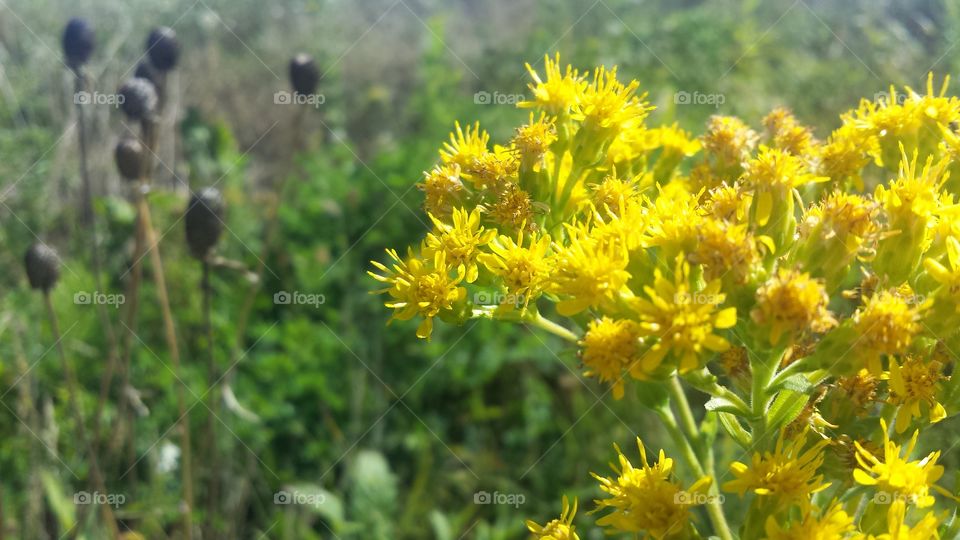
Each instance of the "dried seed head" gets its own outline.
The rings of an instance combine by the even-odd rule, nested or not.
[[[217,242],[223,228],[222,216],[224,209],[224,202],[221,193],[213,187],[207,187],[193,194],[185,214],[186,238],[192,255],[199,259],[204,259]]]
[[[156,88],[158,80],[156,69],[151,65],[149,61],[140,61],[137,65],[134,73],[134,77],[149,80]]]
[[[316,65],[312,57],[304,53],[297,54],[290,62],[289,72],[291,83],[295,91],[300,94],[313,94],[316,90],[319,80],[319,73]]]
[[[147,53],[153,66],[160,71],[168,71],[174,68],[178,62],[180,51],[180,46],[174,30],[168,27],[159,27],[152,30],[147,39],[146,45]]]
[[[142,172],[144,152],[144,148],[140,141],[134,138],[128,137],[119,141],[115,149],[115,160],[117,168],[123,178],[127,180],[135,180],[139,178]]]
[[[59,258],[55,250],[43,243],[34,243],[27,249],[24,260],[27,276],[31,288],[44,291],[48,291],[53,288],[59,277]]]
[[[151,117],[157,106],[158,100],[156,89],[153,84],[147,79],[135,77],[125,82],[117,92],[122,96],[121,109],[131,118],[137,120],[143,120]]]
[[[62,43],[67,64],[72,68],[76,68],[86,63],[91,55],[95,46],[95,37],[93,28],[86,19],[78,18],[71,18],[63,30]]]

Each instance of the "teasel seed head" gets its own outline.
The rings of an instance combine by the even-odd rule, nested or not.
[[[172,28],[166,27],[159,27],[152,30],[147,38],[146,47],[152,66],[159,70],[164,72],[173,69],[177,65],[180,53],[180,45],[176,37],[176,33]]]
[[[27,249],[24,259],[27,276],[31,288],[46,292],[53,288],[59,277],[59,257],[54,249],[42,243],[34,243]]]
[[[115,160],[117,168],[120,174],[124,179],[133,181],[138,179],[141,175],[143,171],[144,148],[140,141],[135,138],[129,137],[125,137],[118,142],[115,149]]]
[[[290,61],[289,70],[290,80],[294,90],[298,93],[303,95],[312,94],[316,91],[320,76],[316,65],[313,59],[310,55],[303,53],[299,53]]]
[[[123,98],[121,105],[122,110],[132,119],[137,120],[142,120],[149,119],[153,115],[158,103],[158,98],[155,86],[147,79],[135,77],[126,81],[120,88],[118,92]]]
[[[157,71],[146,59],[138,63],[133,76],[137,78],[142,78],[147,80],[154,84],[155,88],[157,87],[158,83]]]
[[[86,63],[89,59],[95,47],[95,36],[93,28],[87,20],[75,17],[70,19],[64,29],[62,40],[62,45],[67,63],[70,67],[75,69]]]
[[[191,254],[195,257],[202,260],[206,258],[209,252],[216,244],[222,232],[223,226],[222,217],[225,205],[221,193],[216,188],[208,187],[192,194],[185,216],[186,238]]]

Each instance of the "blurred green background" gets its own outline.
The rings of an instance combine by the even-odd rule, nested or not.
[[[216,420],[223,484],[219,516],[203,515],[227,538],[504,539],[525,538],[524,518],[543,522],[558,513],[561,493],[579,497],[584,510],[599,493],[588,472],[606,473],[614,441],[632,452],[635,433],[656,444],[664,441],[633,395],[614,403],[595,382],[581,377],[575,353],[550,336],[488,322],[439,328],[429,343],[414,338],[415,323],[384,326],[389,315],[365,272],[386,247],[402,248],[422,236],[427,223],[415,183],[432,165],[455,120],[478,121],[502,142],[528,114],[502,102],[529,92],[524,61],[542,68],[542,56],[556,51],[580,69],[618,63],[622,79],[637,78],[657,108],[649,123],[679,123],[696,134],[711,114],[737,114],[755,126],[771,107],[787,104],[823,138],[838,124],[838,114],[894,84],[923,87],[928,70],[940,75],[958,70],[960,3],[955,0],[778,0],[774,1],[608,0],[301,0],[0,0],[0,475],[1,533],[12,538],[59,538],[76,514],[73,493],[87,489],[88,463],[78,445],[40,296],[26,287],[21,254],[39,238],[59,249],[65,267],[54,295],[66,350],[81,375],[84,414],[93,413],[105,360],[103,331],[93,306],[74,303],[75,293],[92,290],[89,231],[79,223],[81,193],[72,79],[61,61],[60,32],[69,16],[84,16],[97,27],[97,49],[88,69],[94,89],[110,94],[132,74],[150,27],[172,25],[182,44],[182,63],[170,82],[173,112],[166,117],[151,200],[182,349],[198,476],[211,466],[201,460],[209,412],[198,400],[208,389],[199,264],[187,255],[181,218],[190,189],[214,184],[225,193],[229,211],[219,253],[253,270],[262,256],[266,271],[247,327],[238,329],[238,315],[250,286],[243,273],[219,268],[213,275],[215,355],[229,385]],[[175,385],[152,280],[145,279],[128,392],[114,386],[104,413],[106,447],[100,457],[110,492],[125,495],[117,517],[148,539],[175,535],[178,491]],[[88,110],[91,163],[108,292],[123,292],[129,275],[135,214],[127,187],[113,168],[112,146],[129,127],[116,109],[104,104]],[[314,55],[322,73],[319,108],[274,104],[274,93],[288,90],[287,61],[300,50]],[[264,224],[278,185],[283,185],[276,245],[264,252]],[[281,291],[323,296],[321,305],[284,305],[272,300]],[[282,491],[316,494],[322,505],[275,504],[274,496]],[[483,492],[522,495],[523,505],[475,504]],[[678,92],[721,96],[722,104],[677,103]],[[583,511],[578,521],[585,539],[602,538]],[[135,414],[120,412],[129,394],[137,395]]]

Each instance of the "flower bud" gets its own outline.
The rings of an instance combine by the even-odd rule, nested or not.
[[[156,90],[154,86],[149,80],[142,78],[132,78],[125,82],[118,91],[122,98],[121,108],[131,119],[138,120],[143,120],[152,116],[158,102],[158,98]]]
[[[95,37],[93,28],[86,19],[78,18],[71,18],[65,27],[62,38],[62,44],[67,63],[72,68],[79,67],[87,62],[95,46]]]
[[[115,149],[115,160],[117,168],[123,178],[127,180],[135,180],[139,178],[142,172],[144,152],[144,148],[140,141],[134,138],[128,137],[119,141]]]
[[[204,259],[217,242],[222,231],[223,227],[222,215],[224,210],[224,202],[221,193],[213,187],[207,187],[193,194],[185,214],[186,239],[192,255],[199,259]]]
[[[43,243],[34,243],[28,248],[24,259],[27,276],[31,288],[44,291],[50,290],[55,284],[59,277],[59,258],[55,250]]]
[[[299,53],[290,62],[289,69],[290,81],[296,93],[301,94],[313,94],[316,90],[319,80],[319,73],[315,63],[312,57],[304,53]]]
[[[180,45],[176,37],[176,32],[172,29],[168,27],[159,27],[152,30],[147,39],[146,45],[147,53],[150,59],[152,66],[161,71],[168,71],[174,68],[178,62],[180,51]]]

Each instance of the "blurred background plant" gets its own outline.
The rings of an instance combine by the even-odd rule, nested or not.
[[[203,448],[208,411],[207,353],[213,352],[224,374],[216,432],[222,486],[214,514],[202,503],[195,516],[223,538],[523,538],[523,518],[553,515],[558,492],[580,497],[583,505],[598,494],[588,471],[603,472],[610,449],[586,441],[628,441],[654,427],[632,395],[612,404],[594,381],[584,380],[558,341],[481,321],[462,328],[438,328],[431,343],[416,340],[411,322],[384,327],[386,316],[365,273],[384,246],[407,245],[427,228],[418,211],[424,197],[413,187],[456,121],[478,120],[499,140],[527,115],[511,105],[528,92],[524,61],[540,67],[544,54],[559,50],[574,65],[618,64],[626,79],[637,77],[657,108],[649,121],[698,131],[712,113],[735,114],[755,124],[774,106],[787,105],[822,137],[837,125],[836,113],[895,84],[921,87],[927,72],[956,73],[960,6],[945,0],[754,1],[400,0],[331,1],[175,0],[133,3],[110,0],[0,0],[0,405],[0,537],[60,538],[78,516],[77,493],[92,492],[84,450],[71,436],[75,427],[41,300],[27,288],[21,258],[28,245],[41,239],[57,248],[63,260],[60,283],[52,292],[66,350],[80,376],[81,408],[89,419],[96,405],[108,347],[95,309],[76,294],[123,292],[129,279],[136,211],[113,163],[113,147],[132,127],[111,104],[92,104],[86,110],[89,159],[107,291],[95,291],[82,208],[72,76],[62,62],[59,37],[68,17],[81,14],[95,26],[97,45],[88,67],[91,90],[111,94],[135,71],[147,33],[157,25],[172,26],[182,44],[181,63],[168,82],[169,115],[165,115],[151,200],[185,367],[181,382],[171,370],[151,268],[145,267],[129,390],[114,385],[103,413],[102,460],[108,492],[125,498],[115,511],[122,528],[150,538],[180,537],[176,385],[186,384],[193,445]],[[199,285],[201,270],[187,250],[181,219],[190,191],[212,184],[223,192],[227,207],[218,256],[248,270],[265,269],[248,322],[239,320],[251,288],[247,273],[218,265],[212,276],[214,350],[208,351]],[[277,103],[277,92],[290,92],[286,64],[299,50],[313,55],[321,74],[319,106]],[[275,243],[264,251],[264,228],[281,192]],[[522,495],[522,505],[484,504],[492,493]],[[103,530],[89,511],[79,534],[94,538]],[[136,411],[130,422],[119,411],[123,403]],[[601,538],[600,531],[585,528],[582,538]]]

